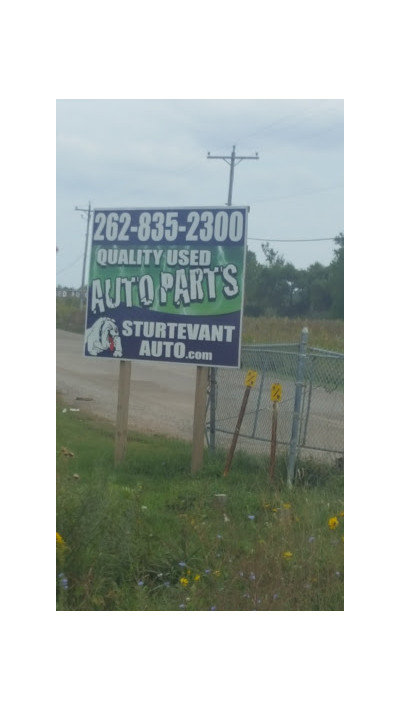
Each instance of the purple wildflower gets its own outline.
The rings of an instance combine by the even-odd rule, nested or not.
[[[60,573],[58,577],[59,577],[60,583],[63,589],[68,589],[68,580],[64,573]]]

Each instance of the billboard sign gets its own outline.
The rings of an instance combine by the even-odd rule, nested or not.
[[[85,356],[130,360],[161,361],[197,365],[239,367],[244,284],[248,207],[223,207],[115,209],[94,209],[86,312]]]

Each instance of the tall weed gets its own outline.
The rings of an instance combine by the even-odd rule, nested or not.
[[[63,413],[59,406],[57,436],[57,531],[63,542],[57,542],[57,610],[64,610],[339,610],[343,608],[343,477],[334,469],[304,461],[302,468],[307,475],[289,491],[285,485],[285,459],[278,460],[275,485],[268,480],[268,462],[238,453],[228,477],[223,478],[224,452],[213,458],[205,457],[204,469],[195,476],[190,475],[190,445],[161,437],[129,436],[127,455],[123,464],[115,468],[113,464],[113,428],[71,412]],[[214,495],[226,493],[226,504],[221,506]]]

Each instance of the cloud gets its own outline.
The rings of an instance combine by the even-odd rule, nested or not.
[[[57,105],[57,244],[59,248],[57,267],[71,286],[79,286],[81,264],[65,270],[82,252],[82,221],[74,209],[76,205],[115,206],[199,206],[225,204],[228,196],[229,166],[222,160],[208,160],[206,154],[230,156],[234,144],[238,155],[253,156],[258,151],[260,160],[244,160],[235,165],[232,203],[250,205],[249,228],[249,246],[262,259],[261,244],[251,238],[275,239],[333,237],[343,230],[343,111],[342,100],[243,100],[173,99],[129,100],[58,100]],[[290,261],[300,268],[317,261],[327,264],[333,258],[332,242],[274,245]]]

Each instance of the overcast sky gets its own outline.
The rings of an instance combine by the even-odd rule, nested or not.
[[[56,283],[77,288],[81,285],[86,228],[86,213],[74,209],[91,207],[155,207],[216,206],[228,203],[229,164],[223,160],[207,160],[208,151],[213,156],[230,156],[235,144],[237,156],[254,156],[257,152],[260,159],[235,162],[232,205],[249,205],[248,246],[263,264],[262,242],[267,242],[297,268],[305,268],[317,261],[325,265],[331,262],[335,245],[332,239],[344,230],[343,183],[343,100],[298,100],[230,100],[68,99],[57,101],[57,268]]]

